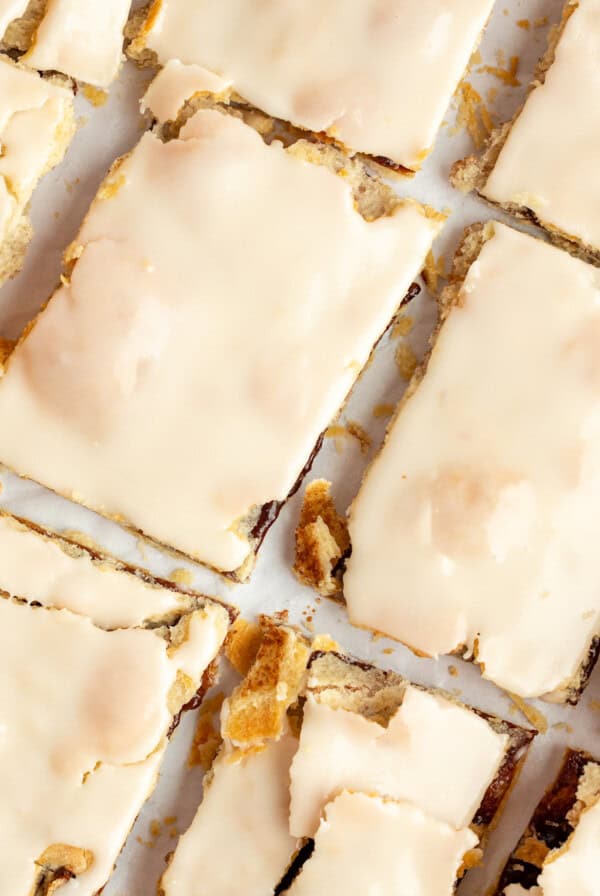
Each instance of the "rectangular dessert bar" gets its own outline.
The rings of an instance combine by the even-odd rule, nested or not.
[[[61,84],[41,77],[35,72],[28,71],[7,58],[0,57],[0,142],[2,149],[0,160],[0,285],[19,270],[22,265],[27,245],[32,235],[27,208],[38,181],[61,161],[75,131],[72,91]]]
[[[169,736],[185,706],[211,684],[215,670],[214,663],[229,627],[229,614],[224,607],[209,601],[198,601],[195,608],[161,624],[109,630],[72,611],[25,601],[21,586],[15,585],[20,599],[0,595],[0,728],[2,732],[2,761],[0,765],[0,824],[2,831],[0,850],[0,892],[14,896],[50,896],[58,889],[65,896],[97,896],[104,886],[141,807],[153,789]],[[103,579],[106,571],[86,569],[79,584],[83,590],[92,578]],[[54,572],[50,562],[48,576]]]
[[[600,179],[597,174],[600,148],[600,0],[568,0],[559,26],[552,31],[548,51],[540,62],[525,104],[516,116],[493,133],[483,155],[458,162],[453,171],[453,183],[461,189],[476,189],[482,197],[510,212],[544,227],[554,242],[600,263]]]
[[[395,879],[419,880],[422,894],[451,893],[459,877],[480,860],[488,831],[496,821],[532,739],[533,732],[474,711],[441,692],[417,688],[401,676],[354,660],[327,638],[319,635],[311,646],[290,628],[262,619],[262,641],[251,640],[256,658],[242,682],[222,706],[221,725],[223,744],[207,779],[204,799],[191,826],[181,838],[158,888],[161,896],[185,896],[199,877],[212,896],[235,896],[242,873],[247,896],[275,893],[365,893],[364,871],[368,870],[370,887],[386,892]],[[367,854],[378,857],[378,861],[364,861]]]
[[[445,113],[493,7],[493,0],[456,0],[451,4],[434,0],[365,0],[350,4],[341,0],[284,0],[258,4],[252,0],[222,0],[218,4],[192,0],[152,0],[128,51],[135,59],[165,65],[173,60],[189,65],[199,65],[227,80],[240,101],[355,152],[369,155],[389,167],[412,173],[419,168],[431,148]]]
[[[129,15],[132,0],[45,0],[0,0],[0,48],[21,53],[21,61],[30,67],[42,71],[54,71],[100,88],[107,88],[117,76],[123,59],[124,31]]]
[[[413,202],[399,200],[390,189],[331,147],[298,141],[285,149],[279,141],[267,145],[256,131],[226,109],[200,108],[168,141],[149,131],[131,153],[113,166],[67,255],[64,281],[7,359],[0,383],[0,460],[9,467],[176,550],[240,579],[249,573],[260,542],[282,503],[305,471],[323,431],[337,412],[421,269],[442,217]]]
[[[428,360],[416,374],[348,515],[352,550],[344,578],[344,594],[352,622],[388,634],[424,655],[460,653],[481,664],[485,677],[518,696],[576,702],[597,657],[600,629],[600,595],[596,545],[600,444],[597,416],[600,345],[600,271],[540,240],[494,222],[469,230],[456,258],[452,281],[440,300],[441,321]]]
[[[574,896],[594,893],[598,884],[600,868],[600,761],[581,751],[571,749],[566,752],[562,766],[556,779],[536,809],[528,827],[503,871],[495,895],[500,896]]]

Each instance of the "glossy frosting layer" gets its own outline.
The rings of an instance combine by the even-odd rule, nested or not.
[[[152,8],[144,40],[163,64],[171,59],[200,64],[232,81],[237,92],[259,109],[315,132],[325,132],[354,150],[386,157],[409,168],[417,168],[433,143],[444,114],[492,8],[494,0],[455,0],[450,4],[436,0],[368,0],[351,4],[338,0],[322,0],[318,4],[295,0],[268,0],[259,4],[251,0],[223,0],[219,3],[199,3],[194,0],[159,0]]]
[[[37,73],[28,71],[5,59],[0,60],[0,239],[4,238],[19,219],[32,194],[39,179],[54,162],[57,149],[57,139],[60,129],[68,126],[64,119],[70,114],[73,98],[70,91],[42,79]]]
[[[457,829],[466,828],[471,822],[502,761],[508,737],[494,732],[486,721],[470,710],[430,693],[408,686],[402,704],[386,728],[355,713],[333,709],[309,696],[306,701],[299,748],[292,765],[290,831],[297,836],[314,837],[324,806],[343,789],[384,796],[413,803],[434,818]]]
[[[497,223],[467,275],[458,302],[441,328],[423,380],[412,392],[390,430],[385,447],[372,466],[350,513],[350,530],[353,548],[344,585],[351,620],[390,635],[433,657],[463,647],[474,653],[487,678],[525,697],[543,695],[573,684],[599,626],[600,596],[596,543],[597,509],[600,503],[600,417],[598,404],[600,328],[600,271],[561,251]]]
[[[12,468],[106,514],[116,516],[158,540],[223,570],[235,570],[250,556],[245,520],[253,509],[287,496],[326,426],[334,416],[421,266],[439,224],[414,204],[401,204],[394,213],[368,223],[356,210],[348,180],[285,151],[278,143],[266,146],[256,132],[238,120],[215,111],[201,111],[188,121],[179,139],[165,143],[148,133],[103,187],[76,240],[79,257],[70,280],[61,287],[11,357],[0,387],[0,459]]]
[[[189,683],[197,689],[203,670],[219,649],[227,629],[227,614],[214,604],[191,618],[182,646],[170,646],[155,630],[133,629],[108,632],[95,627],[91,621],[64,610],[47,610],[0,599],[0,825],[1,829],[0,892],[9,894],[30,894],[42,868],[70,867],[78,874],[60,889],[65,895],[92,896],[104,885],[135,818],[154,783],[174,713],[169,703],[182,675],[189,676]]]
[[[269,743],[263,748],[245,755],[223,752],[214,765],[202,803],[189,829],[179,841],[174,857],[161,882],[165,896],[190,896],[198,891],[198,882],[202,881],[202,890],[215,896],[239,896],[242,874],[244,895],[249,896],[263,896],[274,891],[289,865],[299,842],[288,831],[290,763],[297,747],[297,740],[288,734],[278,741]]]
[[[600,55],[600,0],[581,0],[568,20],[557,49],[555,61],[547,73],[544,83],[534,88],[512,129],[483,191],[486,196],[497,202],[514,204],[532,209],[542,222],[600,251],[600,179],[597,174],[600,149]]]
[[[99,87],[108,87],[118,74],[123,54],[123,30],[129,14],[132,0],[47,0],[45,13],[38,27],[33,45],[24,58],[28,65],[41,70],[54,70]]]
[[[367,894],[401,894],[405,896],[452,896],[459,870],[466,852],[476,846],[478,837],[469,829],[459,831],[430,817],[419,808],[409,803],[386,801],[366,794],[343,792],[324,808],[324,817],[315,836],[315,850],[290,888],[290,896],[314,896],[326,893],[330,896],[363,896]]]

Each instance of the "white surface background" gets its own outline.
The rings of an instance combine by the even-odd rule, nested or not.
[[[245,615],[288,609],[292,621],[305,626],[307,614],[313,617],[311,630],[328,632],[359,657],[396,669],[418,682],[448,688],[475,706],[524,722],[509,697],[482,679],[476,667],[455,659],[435,661],[419,659],[400,646],[349,627],[342,607],[327,600],[318,601],[312,592],[298,584],[291,572],[294,528],[301,495],[290,501],[265,541],[251,584],[234,587],[203,569],[157,551],[114,525],[33,485],[3,472],[0,504],[19,514],[61,530],[83,530],[110,552],[163,576],[184,565],[193,572],[193,587],[237,604]],[[94,108],[80,95],[76,104],[83,122],[63,164],[45,179],[32,202],[36,234],[22,274],[0,291],[0,335],[14,336],[46,299],[59,277],[61,253],[76,233],[86,209],[111,161],[134,145],[145,125],[136,110],[149,73],[139,73],[127,62],[104,107]],[[541,794],[558,767],[563,749],[569,744],[600,752],[600,666],[576,709],[537,704],[548,720],[549,732],[537,740],[502,821],[493,836],[484,866],[470,874],[460,889],[461,896],[484,893],[517,840]],[[176,815],[178,830],[185,831],[201,798],[201,772],[187,769],[186,760],[196,718],[188,713],[170,745],[157,791],[144,809],[104,896],[142,896],[153,893],[167,854],[176,842],[166,830],[155,839],[149,833],[150,821]],[[356,420],[370,433],[373,442],[368,458],[362,456],[355,439],[326,440],[309,477],[331,478],[340,510],[346,507],[357,490],[362,471],[382,440],[386,420],[374,419],[373,408],[380,403],[396,403],[405,387],[393,357],[399,342],[384,338],[372,365],[361,379],[340,422]],[[510,116],[520,103],[538,57],[545,49],[548,27],[518,28],[516,20],[548,17],[550,25],[559,18],[563,0],[499,0],[480,50],[485,64],[496,65],[496,50],[502,49],[507,59],[518,54],[520,87],[511,87],[488,75],[471,74],[470,81],[484,96],[488,87],[498,88],[497,99],[488,106],[496,123]],[[465,225],[492,215],[480,200],[460,196],[448,185],[449,164],[473,150],[468,134],[452,132],[452,112],[423,171],[416,178],[397,185],[398,191],[453,213],[434,250],[449,259]],[[405,312],[416,320],[407,341],[421,355],[435,320],[435,305],[425,292]],[[402,89],[419,89],[417,72],[413,84]],[[456,676],[447,673],[449,663],[459,670]],[[157,475],[168,476],[168,470],[156,470]],[[231,869],[242,879],[243,869]]]

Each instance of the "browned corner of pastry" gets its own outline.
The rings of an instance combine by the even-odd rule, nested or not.
[[[315,480],[307,486],[295,536],[296,546],[294,572],[298,579],[324,596],[331,596],[341,593],[341,568],[343,559],[348,555],[350,548],[350,541],[346,519],[338,513],[330,491],[330,483],[325,480]]]

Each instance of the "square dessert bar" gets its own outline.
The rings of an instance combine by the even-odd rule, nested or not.
[[[558,776],[538,806],[526,831],[503,871],[496,892],[496,896],[564,896],[596,892],[600,869],[600,761],[581,751],[567,750]]]
[[[461,189],[475,189],[486,199],[510,212],[543,226],[555,242],[600,263],[600,179],[597,174],[600,148],[600,0],[568,0],[559,26],[552,31],[548,51],[540,62],[527,100],[515,118],[494,132],[483,155],[467,159],[454,166],[453,183]]]
[[[441,321],[427,361],[416,374],[348,515],[352,549],[344,579],[344,591],[351,622],[392,636],[423,655],[459,653],[479,663],[486,678],[523,697],[576,702],[597,656],[600,630],[600,581],[596,547],[600,493],[598,391],[600,383],[600,270],[544,242],[495,222],[469,230],[456,258],[452,279],[440,300]]]
[[[391,190],[333,148],[300,141],[285,149],[279,141],[267,145],[256,131],[226,109],[198,109],[169,141],[149,131],[131,153],[113,166],[67,255],[64,281],[7,359],[0,383],[0,460],[9,467],[176,550],[240,579],[247,575],[264,534],[311,459],[323,431],[337,412],[422,267],[442,217],[410,201],[399,200]]]
[[[60,162],[75,132],[72,92],[61,84],[41,77],[35,72],[28,71],[5,57],[0,57],[0,144],[2,149],[0,157],[0,284],[17,272],[22,265],[27,245],[32,237],[32,230],[26,208],[40,178]]]
[[[235,896],[242,873],[247,896],[286,892],[353,896],[367,891],[392,892],[394,880],[418,881],[423,896],[449,894],[466,871],[480,860],[488,831],[496,820],[533,737],[533,732],[474,711],[441,692],[415,687],[401,676],[354,660],[327,638],[319,635],[311,646],[290,628],[262,619],[262,640],[250,639],[255,658],[240,685],[224,703],[220,716],[223,744],[208,775],[203,801],[188,831],[181,838],[158,888],[162,896],[183,896],[193,891],[193,881],[200,879],[212,896]],[[235,628],[227,650],[235,651]]]
[[[217,658],[230,624],[230,613],[224,606],[196,595],[177,593],[161,584],[3,514],[0,518],[0,728],[2,732],[0,774],[0,824],[1,830],[0,893],[16,896],[49,896],[59,888],[61,895],[95,896],[102,890],[141,807],[154,787],[168,739],[186,706],[196,703],[215,679]]]
[[[420,167],[431,148],[449,103],[464,72],[493,7],[493,0],[455,0],[450,4],[436,0],[363,0],[353,3],[338,0],[280,0],[258,3],[253,0],[222,0],[218,3],[189,0],[152,0],[128,52],[143,62],[164,65],[174,60],[185,65],[202,66],[228,83],[238,100],[352,151],[368,155],[389,167],[412,172]]]
[[[0,0],[0,47],[6,51],[21,52],[21,61],[34,69],[59,72],[80,81],[102,88],[108,87],[118,74],[123,58],[124,29],[129,16],[131,0],[37,0]]]

